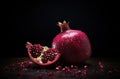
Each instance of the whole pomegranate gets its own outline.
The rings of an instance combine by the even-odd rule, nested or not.
[[[91,45],[88,37],[83,31],[79,30],[74,30],[70,29],[69,24],[65,21],[62,22],[64,23],[58,22],[58,26],[60,27],[61,31],[58,35],[57,34],[53,40],[52,44],[52,48],[55,49],[59,50],[62,54],[62,58],[64,62],[65,61],[67,63],[73,64],[77,64],[85,61],[90,58],[91,54]]]

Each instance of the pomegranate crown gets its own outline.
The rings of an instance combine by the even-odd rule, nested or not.
[[[67,22],[64,20],[62,24],[62,22],[58,22],[57,26],[58,25],[61,29],[61,32],[65,31],[69,29],[70,29],[69,24],[69,22]]]

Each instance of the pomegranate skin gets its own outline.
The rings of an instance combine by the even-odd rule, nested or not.
[[[57,34],[53,40],[52,44],[52,48],[59,50],[61,53],[62,51],[62,56],[61,56],[63,61],[67,63],[74,64],[78,64],[85,61],[90,58],[91,54],[91,45],[88,37],[83,31],[79,30],[73,30],[69,28],[68,30],[67,28],[69,27],[67,27],[66,26],[66,30],[63,31],[62,29],[64,28],[61,28],[61,33],[58,34],[58,36]]]

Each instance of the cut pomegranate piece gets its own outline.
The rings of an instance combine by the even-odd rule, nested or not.
[[[61,55],[58,50],[50,48],[46,47],[48,46],[43,46],[39,44],[34,44],[34,45],[29,42],[27,42],[26,47],[28,50],[28,54],[31,60],[36,63],[42,66],[46,66],[50,65],[54,63],[58,60]]]

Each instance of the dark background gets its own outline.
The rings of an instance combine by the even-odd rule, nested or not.
[[[60,31],[59,27],[57,26],[57,22],[65,20],[70,22],[70,26],[72,29],[76,29],[84,31],[88,36],[91,42],[92,47],[93,57],[119,57],[119,30],[118,26],[119,26],[118,16],[119,14],[118,2],[112,1],[106,2],[101,0],[99,1],[94,0],[74,1],[25,1],[17,0],[15,1],[6,1],[3,7],[3,11],[2,11],[5,23],[1,26],[3,28],[1,32],[2,36],[1,38],[2,40],[2,49],[3,51],[1,57],[20,57],[24,56],[27,57],[27,51],[25,47],[25,43],[28,41],[34,43],[39,43],[50,47],[53,37],[59,33]]]

